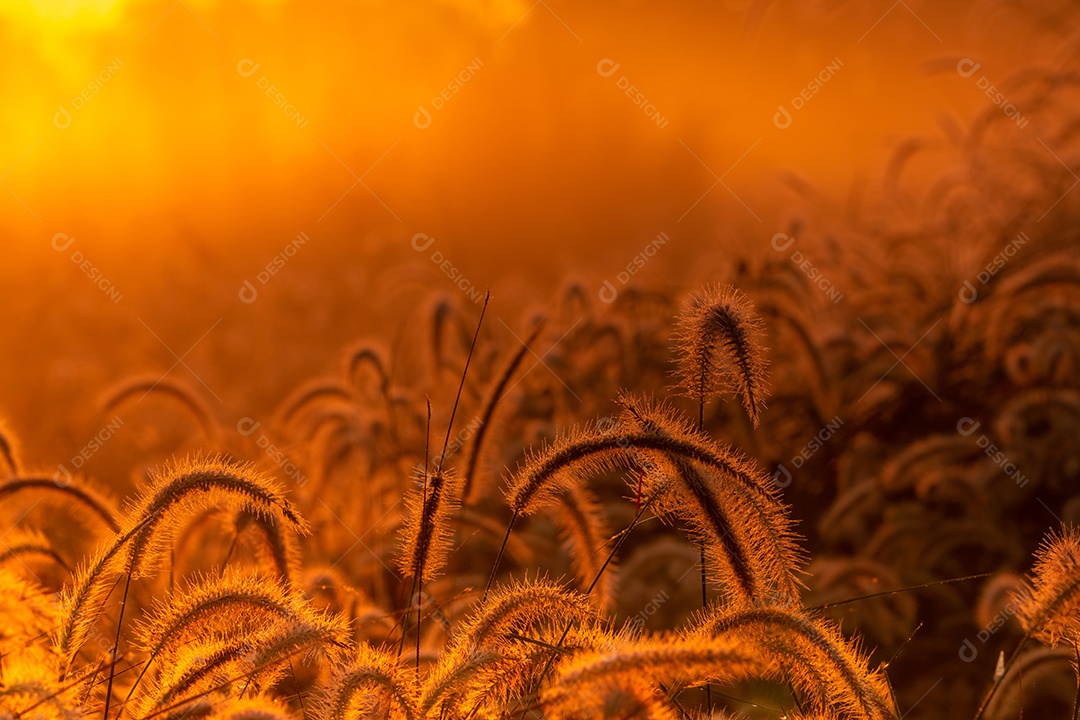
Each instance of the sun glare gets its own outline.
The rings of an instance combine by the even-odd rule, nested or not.
[[[27,5],[39,16],[44,19],[55,20],[88,19],[95,17],[103,17],[111,11],[116,4],[116,0],[29,0],[25,3],[9,3],[13,5]]]

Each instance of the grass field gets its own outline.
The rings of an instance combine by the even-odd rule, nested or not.
[[[973,3],[962,12],[903,2],[871,10],[844,3],[734,3],[690,10],[435,2],[422,22],[388,7],[176,4],[167,10],[136,3],[16,3],[0,10],[0,29],[41,87],[13,71],[0,72],[13,112],[0,148],[8,164],[0,344],[0,720],[479,718],[1075,718],[1080,707],[1080,79],[1076,49],[1080,17],[1070,4]],[[445,53],[427,63],[408,60],[413,44]],[[28,17],[48,42],[30,44]],[[327,57],[355,64],[324,73]]]

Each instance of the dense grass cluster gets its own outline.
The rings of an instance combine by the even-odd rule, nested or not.
[[[5,710],[14,717],[36,714],[166,717],[309,712],[323,716],[496,717],[529,712],[568,717],[686,714],[685,690],[704,684],[730,685],[761,677],[781,688],[801,716],[898,717],[885,678],[833,624],[801,606],[802,554],[777,488],[758,465],[703,430],[705,400],[729,388],[739,395],[755,424],[765,393],[759,319],[742,293],[730,288],[703,292],[682,313],[682,382],[699,406],[696,427],[671,406],[626,392],[618,395],[619,414],[561,435],[529,456],[505,479],[505,502],[510,518],[486,586],[479,595],[456,574],[439,584],[453,552],[462,553],[468,526],[488,527],[494,513],[482,511],[473,523],[462,522],[463,484],[443,460],[481,325],[473,335],[441,454],[432,462],[428,445],[398,514],[396,571],[387,566],[389,597],[373,597],[358,615],[358,582],[333,566],[307,576],[298,541],[313,530],[275,480],[251,466],[218,457],[193,458],[158,471],[125,509],[113,511],[83,483],[49,485],[22,477],[13,454],[9,491],[57,496],[93,516],[106,538],[71,574],[55,607],[26,578],[11,574],[10,583],[28,598],[26,632],[11,635],[5,658]],[[615,622],[612,558],[646,513],[683,524],[700,549],[703,613],[676,629],[658,634]],[[516,523],[549,512],[570,540],[574,579],[510,578],[498,571]],[[609,535],[601,507],[587,488],[590,479],[622,472],[636,494],[634,519],[616,536]],[[217,566],[177,579],[178,547],[204,560],[207,537],[194,545],[181,541],[206,521],[231,526],[230,548]],[[322,387],[291,403],[283,418],[321,414],[339,394]],[[8,553],[34,576],[22,559],[36,553],[53,562],[62,555],[39,533],[33,543]],[[349,369],[368,363],[376,372],[380,393],[389,394],[378,355],[365,348],[349,358]],[[234,544],[247,535],[256,548],[247,562],[234,555]],[[373,615],[381,621],[379,637],[371,637],[360,620]],[[142,607],[142,619],[124,624],[129,600]],[[132,584],[143,582],[150,604],[132,598]],[[482,415],[492,418],[500,396],[489,393]],[[113,643],[89,642],[105,625]],[[109,598],[123,585],[113,621]],[[522,355],[517,353],[502,378],[512,377]],[[410,635],[415,636],[415,654],[402,652]],[[168,586],[162,584],[160,568],[169,559]],[[322,482],[320,493],[346,489]],[[194,397],[182,404],[190,412],[200,405]],[[474,458],[484,450],[478,442],[469,449]],[[316,602],[325,590],[333,601]]]
[[[384,351],[364,343],[346,353],[343,377],[306,383],[284,402],[269,432],[296,456],[304,480],[287,489],[272,470],[283,462],[241,432],[230,438],[190,387],[126,382],[104,401],[110,413],[137,389],[174,398],[204,451],[151,472],[132,499],[120,507],[90,479],[29,472],[21,465],[14,433],[5,434],[4,508],[24,509],[4,538],[0,706],[5,717],[322,717],[701,717],[740,713],[763,717],[899,718],[907,695],[901,682],[920,682],[902,654],[921,644],[920,627],[949,627],[954,614],[934,615],[951,598],[978,596],[976,655],[1014,634],[1012,656],[993,675],[963,674],[983,698],[976,717],[1013,718],[1020,707],[1057,707],[1076,687],[1068,659],[1080,637],[1080,540],[1072,529],[1047,536],[1029,581],[1011,573],[1002,534],[983,534],[969,503],[988,502],[978,483],[1001,483],[1002,467],[967,428],[915,438],[896,452],[864,452],[871,421],[855,434],[822,434],[820,453],[840,461],[783,464],[787,445],[769,431],[770,419],[781,414],[829,428],[823,402],[842,403],[828,381],[835,359],[793,362],[801,353],[825,355],[850,348],[823,346],[787,297],[800,287],[757,282],[750,295],[732,286],[705,287],[674,313],[671,355],[661,352],[663,299],[633,293],[604,316],[572,285],[563,300],[586,314],[570,331],[534,319],[521,347],[483,347],[483,308],[470,332],[467,312],[447,298],[435,304],[427,387],[398,387]],[[994,438],[1011,458],[1038,454],[1015,440],[1025,417],[1047,424],[1076,391],[1046,383],[1061,377],[1080,325],[1054,326],[1055,342],[1039,338],[1026,323],[981,350],[1011,356],[1024,349],[1024,363],[1003,362],[1004,372],[1034,379],[1020,415],[986,422],[1015,436]],[[1012,268],[993,289],[1009,308],[972,306],[968,312],[1008,313],[1028,288],[1056,307],[1080,286],[1076,260],[1060,254]],[[786,488],[812,512],[830,482],[840,491],[823,509],[810,553],[784,498]],[[561,332],[557,382],[530,375],[523,363],[546,333]],[[963,631],[952,633],[950,653],[920,666],[944,674],[966,671]],[[574,396],[594,402],[599,417],[551,432]],[[809,392],[768,395],[795,367],[820,371]],[[452,402],[441,441],[432,442],[432,407],[421,395]],[[1039,476],[1026,464],[1031,479],[1011,501],[1051,489],[1060,467]],[[802,343],[770,364],[765,340],[785,345],[793,336],[768,327],[790,327]],[[894,400],[913,393],[884,374],[879,382]],[[855,398],[835,414],[850,417],[863,398]],[[870,650],[852,632],[861,630],[878,646]],[[879,466],[859,477],[858,462]]]
[[[386,718],[962,718],[1077,717],[1080,651],[1080,445],[1080,191],[1072,194],[1075,124],[1061,124],[1046,98],[1080,86],[1071,74],[1032,70],[1009,86],[1043,133],[1035,143],[1006,143],[1007,119],[993,106],[958,143],[964,160],[921,198],[906,193],[900,181],[906,151],[890,169],[884,200],[853,204],[847,238],[815,237],[794,221],[790,235],[844,297],[835,303],[782,244],[745,258],[705,258],[667,291],[622,287],[613,303],[598,302],[595,283],[570,280],[543,309],[493,330],[489,312],[454,295],[435,293],[409,309],[401,346],[365,339],[344,351],[339,371],[299,383],[266,420],[223,421],[218,408],[175,377],[132,377],[105,392],[95,423],[135,415],[123,430],[143,441],[138,458],[124,457],[118,440],[96,450],[129,472],[98,478],[55,472],[57,457],[26,463],[15,427],[0,431],[0,720],[48,718],[272,720]],[[136,410],[146,397],[172,412],[157,427]],[[155,441],[168,436],[180,453],[155,453]]]

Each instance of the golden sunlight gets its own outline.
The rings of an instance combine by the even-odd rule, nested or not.
[[[671,4],[621,0],[0,0],[0,348],[0,720],[400,720],[641,719],[1001,720],[1078,717],[1080,618],[1080,8],[1077,3],[1034,0],[693,0]]]
[[[91,18],[104,16],[117,4],[117,0],[21,0],[14,0],[5,4],[9,6],[9,12],[12,6],[27,5],[42,18],[46,20],[74,20],[85,21]]]

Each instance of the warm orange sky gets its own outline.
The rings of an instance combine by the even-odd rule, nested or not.
[[[504,258],[538,257],[562,238],[579,237],[581,246],[609,242],[630,231],[647,240],[662,228],[704,237],[717,225],[751,228],[775,214],[782,173],[791,172],[841,202],[855,178],[878,176],[897,141],[914,134],[935,134],[942,115],[964,123],[989,100],[950,67],[959,57],[976,57],[989,77],[1006,79],[1015,63],[1030,64],[1048,47],[1032,41],[1031,16],[990,3],[981,12],[943,3],[699,3],[659,9],[636,3],[498,2],[385,3],[35,0],[4,3],[2,92],[5,100],[0,146],[2,220],[22,248],[36,248],[57,231],[76,235],[104,261],[115,250],[162,243],[251,246],[273,251],[301,230],[318,240],[372,246],[395,244],[417,232],[439,233],[448,243],[513,248]],[[836,69],[782,130],[773,117],[831,65]],[[660,128],[620,87],[631,83],[664,122]],[[423,130],[412,121],[444,91],[449,95]],[[596,70],[607,59],[620,65],[608,78]],[[941,59],[947,71],[931,72],[927,63]]]
[[[521,287],[519,277],[557,278],[568,272],[611,278],[662,231],[668,239],[662,259],[642,269],[640,282],[672,284],[665,271],[705,252],[764,245],[797,215],[837,219],[855,187],[874,186],[900,141],[919,135],[932,141],[903,176],[909,182],[941,175],[957,159],[941,123],[962,129],[994,103],[977,84],[984,78],[1002,84],[1021,67],[1060,66],[1065,39],[1051,12],[1008,3],[860,2],[576,3],[559,0],[447,0],[427,3],[174,0],[9,0],[0,4],[0,94],[0,225],[9,262],[0,265],[0,279],[9,290],[0,341],[33,344],[64,355],[64,381],[92,387],[143,369],[163,370],[210,331],[188,360],[224,384],[231,360],[251,344],[272,340],[299,349],[292,366],[309,373],[334,361],[302,356],[302,348],[335,347],[372,330],[379,318],[356,311],[376,297],[392,308],[415,301],[410,288],[455,290],[428,257],[437,249],[475,288]],[[271,281],[257,286],[265,302],[245,306],[237,293],[302,234],[308,240]],[[17,379],[41,366],[26,357],[8,368]],[[410,242],[420,232],[439,243],[421,253]],[[813,191],[800,198],[784,180],[794,175]],[[964,57],[981,64],[970,77],[956,71]],[[102,338],[114,338],[106,360]]]

